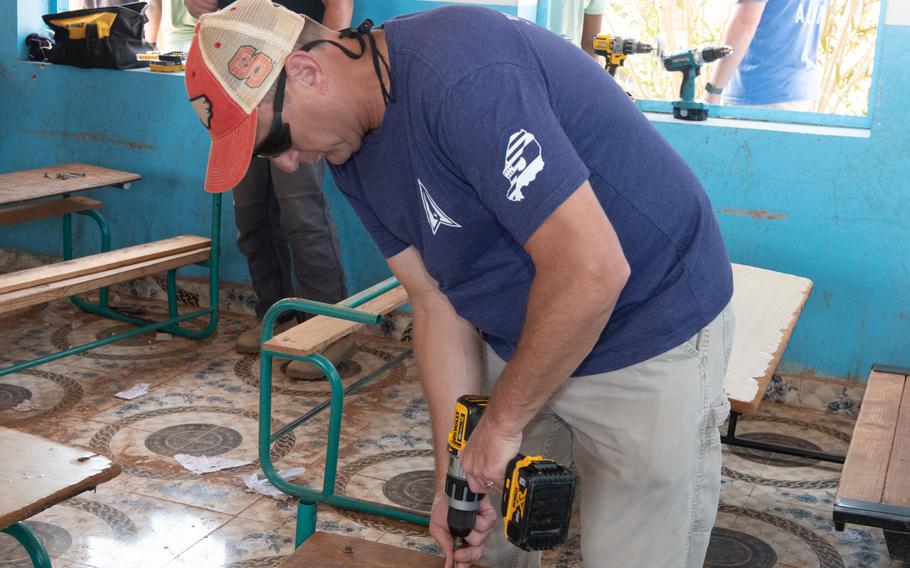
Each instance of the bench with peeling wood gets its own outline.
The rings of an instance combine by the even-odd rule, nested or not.
[[[51,568],[51,562],[47,551],[42,543],[24,521],[42,511],[91,489],[117,476],[121,470],[120,466],[106,457],[87,451],[63,445],[29,434],[6,428],[0,427],[0,476],[4,487],[0,494],[0,530],[15,538],[25,549],[35,568]],[[3,560],[16,565],[23,565],[7,555]],[[5,546],[8,555],[11,550]]]

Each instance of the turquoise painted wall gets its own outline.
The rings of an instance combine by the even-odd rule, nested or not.
[[[873,361],[910,366],[910,246],[905,221],[910,211],[910,139],[905,126],[910,123],[910,73],[910,27],[890,25],[880,29],[880,62],[867,139],[659,122],[657,127],[689,162],[711,196],[733,261],[799,274],[814,279],[815,288],[783,359],[782,369],[787,372],[811,372],[834,378],[862,378]],[[0,23],[0,172],[70,161],[82,161],[139,172],[144,178],[129,191],[106,190],[99,192],[112,225],[115,247],[186,232],[203,233],[208,225],[209,199],[201,190],[208,138],[185,100],[181,78],[141,73],[44,66],[17,60],[20,37],[40,24],[34,0],[19,0],[29,8],[17,12],[16,0],[0,0],[0,13],[18,15]],[[375,248],[333,184],[326,191],[341,236],[350,289],[361,289],[389,273]],[[55,225],[50,222],[0,232],[0,246],[60,254]],[[396,14],[453,3],[416,0],[358,0],[354,21],[369,17],[378,23]],[[223,279],[237,283],[249,280],[245,262],[234,245],[233,213],[229,203],[225,209]],[[502,5],[498,9],[531,19],[539,16],[538,7]],[[85,224],[84,237],[94,242],[94,228]]]

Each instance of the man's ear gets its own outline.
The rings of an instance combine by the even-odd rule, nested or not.
[[[287,78],[287,85],[289,89],[296,90],[301,88],[307,90],[320,89],[324,82],[324,70],[320,63],[308,52],[295,50],[288,57],[285,63],[285,67]]]

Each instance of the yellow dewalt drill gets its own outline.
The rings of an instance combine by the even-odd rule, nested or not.
[[[525,550],[548,550],[560,545],[566,540],[577,478],[570,470],[547,458],[518,454],[508,465],[502,498],[501,511],[504,521],[505,536],[515,545]],[[484,496],[470,490],[458,455],[479,421],[488,403],[488,396],[464,395],[456,401],[453,425],[448,437],[449,462],[445,487],[449,503],[447,521],[457,549],[464,538],[473,530],[479,505]]]
[[[615,76],[616,71],[619,66],[622,66],[629,55],[638,54],[644,54],[652,52],[653,48],[650,44],[644,43],[634,39],[626,38],[605,34],[597,34],[593,41],[593,45],[595,54],[600,55],[606,58],[605,67],[611,76]]]

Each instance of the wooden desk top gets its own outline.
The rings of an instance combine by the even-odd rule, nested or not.
[[[445,559],[417,551],[332,533],[316,532],[304,542],[302,546],[280,564],[280,568],[443,568]]]
[[[79,163],[68,163],[29,170],[0,174],[0,206],[20,203],[26,201],[110,186],[121,186],[127,189],[131,183],[141,178],[138,174]]]
[[[77,449],[14,430],[0,427],[0,528],[4,528],[30,517],[39,512],[115,477],[120,473],[121,467],[105,457],[96,455],[91,451]]]
[[[733,263],[734,289],[732,304],[736,320],[732,350],[725,380],[725,387],[733,410],[745,414],[754,414],[792,334],[812,287],[812,281],[799,276]]]

